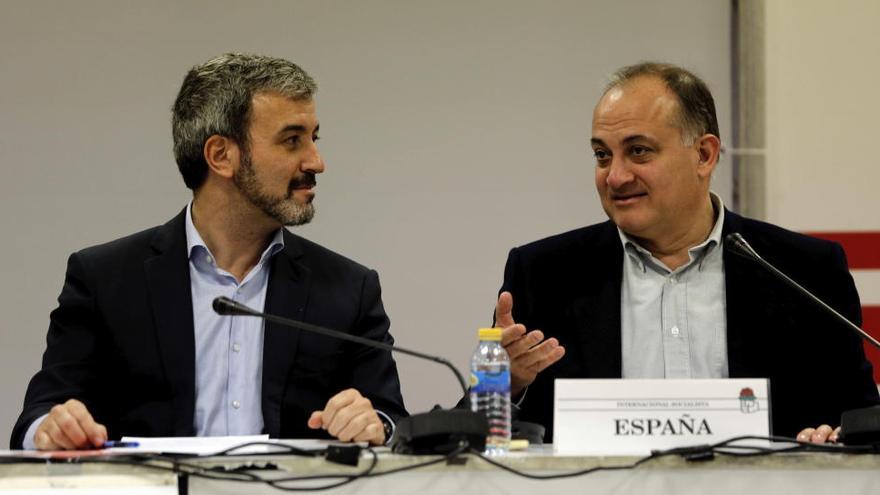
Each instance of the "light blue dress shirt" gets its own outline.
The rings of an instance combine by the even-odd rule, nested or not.
[[[278,230],[256,265],[248,272],[240,283],[228,272],[218,267],[213,256],[192,222],[191,204],[187,206],[186,231],[193,309],[193,319],[195,334],[195,411],[194,424],[197,436],[249,435],[262,433],[263,427],[261,398],[264,321],[259,318],[244,316],[220,316],[212,310],[212,301],[219,296],[224,296],[250,307],[263,310],[268,285],[271,257],[284,248],[282,229]]]
[[[724,215],[724,206],[719,197],[713,193],[712,201],[717,217],[713,228],[705,241],[689,249],[689,262],[673,271],[623,232],[619,230],[624,249],[624,259],[621,302],[622,373],[624,378],[728,378],[728,367],[726,329],[726,293],[721,238]]]

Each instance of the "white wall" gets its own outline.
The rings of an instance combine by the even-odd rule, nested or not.
[[[74,250],[164,222],[183,207],[189,196],[176,170],[170,149],[169,110],[186,69],[224,51],[250,51],[291,58],[319,80],[318,110],[327,172],[319,178],[316,221],[298,232],[379,270],[394,334],[400,344],[446,355],[464,371],[480,325],[488,325],[508,248],[531,240],[604,219],[594,191],[589,143],[591,111],[607,74],[622,65],[655,58],[686,65],[706,78],[716,94],[723,138],[730,135],[729,2],[725,0],[613,1],[246,1],[76,1],[2,0],[0,22],[0,230],[0,268],[5,278],[0,290],[0,397],[0,431],[8,431],[19,411],[27,380],[38,367],[50,311],[61,287],[66,256]],[[455,381],[442,368],[400,357],[404,396],[413,412],[439,402],[448,406],[458,398]],[[729,201],[729,169],[723,161],[714,187]]]
[[[875,150],[880,124],[880,68],[877,63],[880,41],[877,26],[880,21],[880,2],[873,0],[842,0],[838,2],[790,0],[775,0],[766,3],[768,220],[794,230],[807,231],[880,231],[880,154]],[[857,270],[853,274],[864,305],[880,305],[880,270]]]

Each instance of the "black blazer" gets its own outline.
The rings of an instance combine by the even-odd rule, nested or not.
[[[124,435],[151,436],[194,436],[195,376],[195,343],[184,211],[164,225],[71,254],[58,308],[52,311],[42,369],[32,378],[26,393],[23,410],[12,432],[11,447],[20,449],[27,427],[54,405],[72,398],[81,400],[114,439]],[[405,414],[395,362],[388,352],[265,323],[263,362],[262,407],[265,434],[281,438],[323,437],[325,432],[308,429],[306,422],[311,411],[322,409],[331,396],[348,387],[356,388],[378,408],[395,419]],[[376,272],[285,230],[285,248],[272,258],[264,311],[392,344]]]
[[[841,411],[878,404],[878,393],[860,339],[754,263],[725,250],[723,254],[726,283],[727,340],[730,377],[769,377],[773,434],[793,437],[800,429],[826,423],[839,424]],[[607,221],[511,249],[507,262],[502,289],[513,293],[514,320],[530,329],[542,329],[548,337],[556,337],[567,350],[562,360],[540,373],[523,400],[519,419],[545,424],[547,441],[553,439],[553,382],[555,378],[621,378],[621,297],[623,250],[615,224]],[[726,210],[723,235],[737,231],[765,258],[858,325],[862,324],[859,299],[842,250],[838,244],[805,236],[763,222],[747,219]]]

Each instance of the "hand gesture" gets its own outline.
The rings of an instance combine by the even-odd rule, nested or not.
[[[512,295],[508,292],[502,292],[499,296],[495,311],[495,325],[503,329],[501,343],[510,356],[511,364],[511,395],[517,395],[535,380],[537,374],[556,362],[564,356],[565,350],[554,337],[544,341],[544,334],[539,330],[527,331],[524,325],[515,323],[512,316],[513,304]]]

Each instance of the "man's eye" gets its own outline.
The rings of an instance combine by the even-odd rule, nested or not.
[[[292,146],[296,146],[300,143],[300,138],[297,134],[286,139],[285,141]]]
[[[606,159],[610,158],[610,154],[604,150],[600,149],[595,149],[594,152],[594,157],[599,161],[608,160]]]
[[[650,150],[649,148],[642,146],[633,146],[631,149],[631,153],[635,156],[641,156],[647,154]]]
[[[319,135],[315,134],[312,138],[313,142],[316,142],[320,140],[321,139]]]

